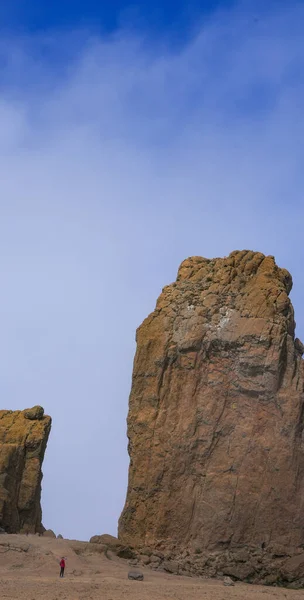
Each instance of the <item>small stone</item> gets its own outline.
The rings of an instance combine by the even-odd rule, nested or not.
[[[225,586],[234,586],[235,584],[232,579],[228,576],[226,576],[225,578],[224,576],[223,582]]]
[[[144,579],[143,573],[139,571],[130,571],[128,574],[128,579],[132,580],[141,581]]]

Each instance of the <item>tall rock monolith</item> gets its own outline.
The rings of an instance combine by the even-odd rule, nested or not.
[[[137,345],[129,403],[128,430],[130,463],[127,499],[119,523],[119,537],[125,543],[137,548],[160,548],[173,556],[193,555],[202,568],[211,555],[216,557],[218,569],[241,578],[251,577],[243,564],[252,564],[252,556],[267,555],[267,561],[300,553],[304,541],[304,444],[303,345],[295,336],[294,312],[289,296],[292,286],[291,274],[277,266],[273,257],[250,251],[234,251],[228,257],[211,260],[199,257],[190,258],[181,263],[176,282],[164,288],[154,310],[137,330]],[[237,559],[230,559],[234,552],[244,551],[238,568],[233,572]],[[258,574],[259,557],[249,569],[256,573],[255,581],[264,578]],[[263,576],[274,571],[270,566]]]
[[[41,496],[42,466],[46,447],[51,427],[51,418],[45,415],[42,407],[36,406],[31,409],[16,411],[0,410],[0,527],[8,533],[43,533],[41,506],[40,501]]]

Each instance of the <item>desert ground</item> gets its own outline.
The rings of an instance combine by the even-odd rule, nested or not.
[[[127,561],[110,554],[108,559],[103,553],[91,549],[90,544],[70,541],[45,538],[37,536],[1,535],[0,542],[0,598],[14,600],[134,600],[242,600],[268,600],[301,599],[303,592],[281,588],[257,586],[237,583],[232,587],[225,587],[222,580],[210,580],[199,578],[180,577],[153,571],[147,568],[140,569],[144,575],[144,581],[128,581],[128,573],[132,568]],[[63,555],[66,559],[66,573],[63,579],[59,578],[59,560]]]

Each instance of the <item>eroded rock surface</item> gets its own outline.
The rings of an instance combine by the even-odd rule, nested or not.
[[[43,529],[41,521],[42,517],[40,502],[42,474],[41,468],[51,426],[51,420],[50,416],[44,416],[43,407],[36,407],[22,411],[10,411],[4,410],[0,411],[0,526],[10,533],[41,533]]]
[[[154,311],[137,330],[137,346],[129,405],[128,428],[130,462],[127,498],[119,524],[119,537],[122,542],[135,548],[160,548],[172,562],[178,556],[181,573],[186,563],[196,564],[193,572],[223,573],[240,579],[261,580],[272,576],[276,568],[290,557],[303,551],[304,538],[303,479],[304,472],[303,413],[304,409],[302,343],[295,339],[294,311],[289,296],[292,285],[291,274],[277,266],[273,257],[248,251],[235,251],[229,257],[210,260],[199,257],[190,258],[182,263],[175,283],[164,288]]]

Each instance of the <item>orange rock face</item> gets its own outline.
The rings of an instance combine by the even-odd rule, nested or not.
[[[135,547],[175,547],[193,552],[218,551],[247,547],[268,549],[281,548],[283,553],[300,548],[304,541],[303,501],[304,497],[304,449],[303,344],[294,338],[295,327],[293,306],[288,298],[293,283],[290,274],[277,266],[273,257],[248,251],[236,251],[226,258],[210,260],[199,257],[190,258],[182,263],[175,283],[165,287],[157,302],[156,309],[137,330],[137,346],[129,404],[128,429],[130,462],[127,498],[119,523],[119,537],[125,543]]]
[[[32,409],[21,411],[0,411],[0,527],[4,529],[9,533],[34,533],[43,531],[41,520],[42,516],[40,502],[42,473],[41,468],[51,427],[51,418],[45,415],[42,407],[37,406]]]

